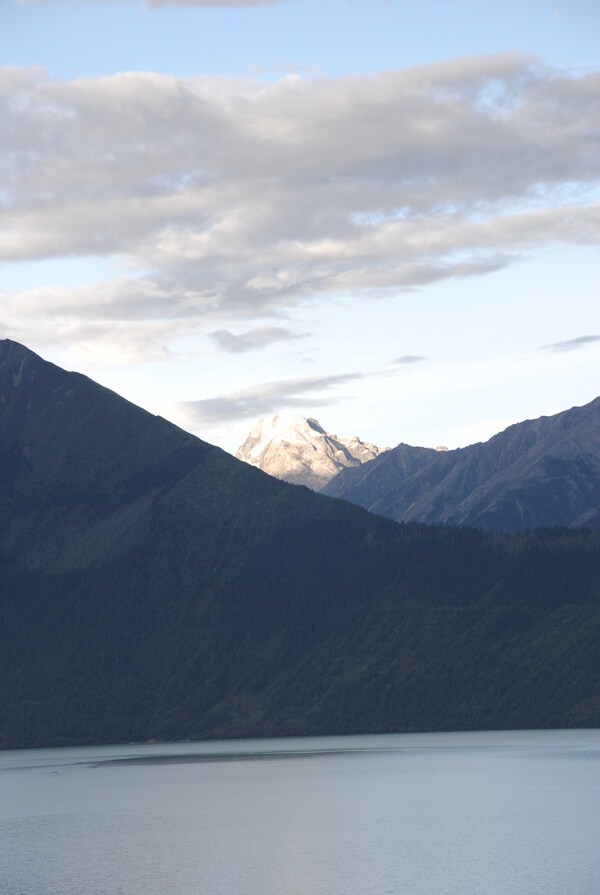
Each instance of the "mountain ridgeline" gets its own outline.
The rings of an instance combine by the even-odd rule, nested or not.
[[[600,528],[600,397],[590,403],[553,416],[517,423],[485,442],[453,451],[437,451],[402,444],[356,468],[343,470],[323,488],[323,493],[348,500],[373,512],[399,521],[466,525],[507,532],[549,526]]]
[[[515,537],[467,529],[395,523],[354,506],[276,480],[133,405],[81,375],[64,372],[13,341],[0,341],[0,746],[9,747],[195,738],[488,728],[600,726],[600,531],[543,531]]]

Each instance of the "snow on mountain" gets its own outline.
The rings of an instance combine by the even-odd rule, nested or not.
[[[237,458],[261,469],[274,477],[296,484],[302,484],[318,491],[343,469],[352,466],[357,466],[378,456],[389,448],[380,448],[370,443],[361,441],[358,437],[342,438],[325,431],[317,420],[293,414],[278,414],[270,421],[260,419],[236,453]]]

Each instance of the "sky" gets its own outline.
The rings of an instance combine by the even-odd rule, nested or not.
[[[181,0],[113,0],[0,0],[0,338],[14,339],[61,366],[81,372],[228,451],[235,451],[259,417],[287,411],[317,418],[328,431],[377,443],[457,447],[485,439],[512,423],[587,403],[600,394],[600,6],[593,0],[346,0]]]

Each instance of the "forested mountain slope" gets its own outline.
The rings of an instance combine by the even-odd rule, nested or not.
[[[600,534],[557,531],[514,538],[467,530],[397,524],[350,505],[275,480],[136,407],[84,377],[60,370],[12,341],[0,343],[0,745],[5,747],[178,738],[500,727],[589,726],[600,725]]]

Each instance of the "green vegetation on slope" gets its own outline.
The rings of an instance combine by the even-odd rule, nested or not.
[[[2,520],[0,531],[0,741],[2,747],[201,737],[511,727],[600,726],[600,532],[547,531],[512,538],[465,529],[399,525],[342,502],[278,482],[135,407],[88,380],[50,366],[14,343],[0,343],[0,450]]]

